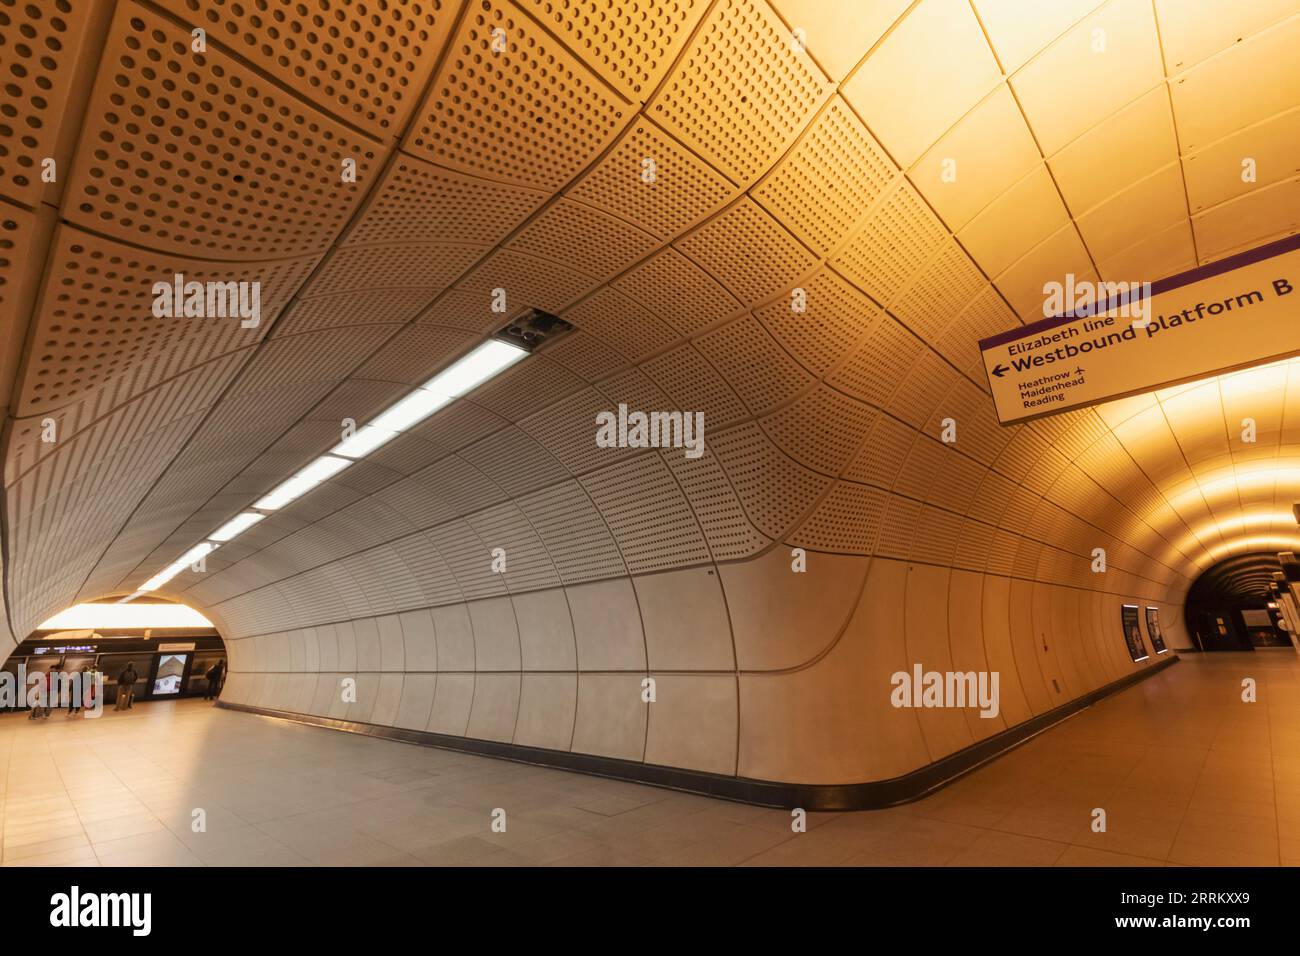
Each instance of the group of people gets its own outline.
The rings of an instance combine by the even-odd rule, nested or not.
[[[133,662],[129,662],[118,678],[118,690],[116,710],[130,709],[134,700],[134,685],[139,678]],[[225,659],[220,659],[205,671],[206,683],[205,700],[215,700],[219,694],[225,675]]]
[[[68,716],[73,716],[81,712],[83,708],[93,709],[97,685],[97,673],[88,665],[82,668],[82,690],[80,694],[66,691]],[[38,701],[29,714],[29,719],[47,719],[59,704],[60,690],[59,673],[52,670],[40,676],[44,686],[43,700]],[[115,711],[131,710],[135,696],[135,686],[140,677],[133,661],[127,664],[117,677],[117,693]],[[206,683],[205,700],[215,700],[220,694],[226,671],[225,659],[220,659],[205,671]]]
[[[69,718],[79,714],[83,708],[93,709],[99,674],[89,665],[85,665],[80,672],[81,680],[80,692],[70,686],[65,689],[60,689],[60,674],[52,670],[40,676],[40,680],[44,683],[43,694],[29,714],[29,719],[48,719],[51,715],[52,711],[61,705],[60,697],[65,699]]]

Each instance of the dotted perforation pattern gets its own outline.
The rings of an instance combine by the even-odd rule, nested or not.
[[[817,267],[818,259],[779,223],[748,198],[744,198],[674,244],[678,249],[714,276],[739,300],[747,305],[756,305],[795,285]]]
[[[719,169],[741,187],[751,183],[767,170],[799,133],[831,91],[831,84],[807,54],[795,51],[791,35],[764,0],[721,0],[704,21],[678,66],[649,105],[649,116],[703,156],[712,157]]]
[[[887,307],[907,284],[930,260],[944,241],[951,241],[946,231],[913,187],[905,180],[901,180],[888,192],[862,225],[832,258],[833,267],[878,302]]]
[[[863,442],[878,413],[874,410],[824,386],[816,389],[761,420],[765,433],[784,451],[806,467],[830,476],[837,476]]]
[[[705,329],[737,316],[745,309],[726,289],[697,265],[671,246],[658,252],[614,282],[613,287],[639,303],[683,335],[694,335]]]
[[[680,336],[668,325],[630,299],[607,285],[563,314],[564,318],[581,330],[634,361],[667,347],[679,340]]]
[[[658,244],[653,237],[620,219],[580,203],[561,198],[532,220],[505,248],[564,264],[594,278],[607,278],[629,267],[652,252]],[[581,256],[572,255],[575,249],[583,249]]]
[[[601,470],[584,478],[583,483],[609,526],[631,572],[638,573],[705,562],[711,559],[700,527],[664,460],[657,454],[645,454]]]
[[[644,118],[640,118],[611,151],[568,191],[567,196],[627,219],[661,239],[670,239],[714,213],[736,196],[738,189],[700,157],[674,141],[671,136]]]
[[[748,518],[735,491],[715,456],[706,444],[705,453],[698,459],[690,460],[672,450],[665,450],[660,452],[677,480],[703,530],[714,561],[742,559],[757,553],[770,544],[770,539],[760,532]]]
[[[363,289],[421,288],[427,290],[429,301],[474,266],[488,252],[487,248],[449,243],[424,242],[411,244],[343,246],[336,249],[320,272],[309,282],[304,291],[309,296],[319,296]]]
[[[696,347],[737,393],[753,414],[762,413],[788,401],[807,389],[815,380],[777,344],[753,315],[746,314],[735,321],[697,340]]]
[[[429,293],[422,289],[387,289],[340,293],[323,296],[299,298],[272,333],[276,336],[345,325],[401,324],[411,320],[428,304]]]
[[[591,67],[630,100],[644,101],[688,38],[692,29],[709,5],[707,0],[516,0],[519,4],[555,33]]]
[[[206,53],[192,52],[189,33],[128,0],[119,6],[107,43],[63,204],[66,218],[119,238],[155,248],[226,259],[277,258],[324,251],[346,223],[384,153],[377,144],[298,101],[210,45]],[[344,160],[355,162],[356,184],[343,182]]]
[[[190,356],[195,364],[229,349],[257,343],[316,263],[314,256],[265,263],[217,262],[148,253],[64,226],[56,236],[40,307],[35,317],[30,351],[19,414],[31,414],[63,404],[152,359],[177,354],[181,340],[206,333],[206,347]],[[154,317],[155,282],[174,283],[177,273],[187,282],[257,282],[261,316],[257,328],[242,328],[240,317]]]
[[[841,244],[900,173],[868,131],[842,100],[832,99],[795,148],[752,192],[753,197],[822,257]]]
[[[37,221],[31,213],[12,207],[0,207],[0,329],[8,330],[18,328],[25,324],[25,319],[19,317],[17,298],[20,294],[20,286],[28,269],[29,256],[32,251],[32,240]]]
[[[358,220],[348,231],[346,245],[409,242],[453,242],[491,246],[501,241],[550,197],[544,192],[515,185],[507,185],[444,169],[405,154],[398,154]]]
[[[599,285],[596,280],[554,260],[543,259],[514,250],[503,248],[494,253],[456,286],[456,293],[465,293],[476,309],[489,310],[497,289],[506,290],[507,308],[504,316],[517,315],[527,308],[539,308],[555,314],[562,314],[564,308]],[[503,323],[501,315],[489,312],[494,317],[492,324],[499,328]],[[433,321],[431,317],[422,321]]]
[[[781,299],[759,309],[754,313],[778,342],[811,373],[820,377],[835,365],[883,319],[884,313],[869,299],[831,271],[823,268],[803,286],[804,296],[797,309],[794,299]]]
[[[432,327],[412,326],[403,330],[362,365],[352,376],[357,379],[375,379],[415,386],[426,381],[477,341],[474,337],[462,331]]]
[[[570,180],[613,141],[635,113],[629,104],[521,12],[500,0],[478,0],[468,11],[404,145],[406,149],[448,167],[511,183],[556,190]],[[493,43],[499,37],[505,49],[494,53]]]
[[[0,194],[32,207],[38,202],[46,185],[42,180],[42,161],[55,157],[59,129],[85,35],[86,22],[91,12],[91,4],[59,0],[0,0],[0,157]]]
[[[709,437],[710,449],[715,454],[742,503],[747,516],[761,532],[774,539],[780,539],[826,490],[832,480],[802,467],[781,452],[763,433],[757,423],[748,422]]]
[[[435,64],[460,7],[460,0],[234,0],[158,0],[159,4],[190,24],[206,29],[210,38],[226,45],[289,88],[380,139],[401,130]]]

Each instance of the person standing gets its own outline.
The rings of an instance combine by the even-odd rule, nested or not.
[[[42,719],[49,719],[53,710],[57,705],[59,689],[59,674],[52,668],[45,676],[45,683],[46,691],[45,704],[40,715]]]
[[[133,662],[128,662],[127,666],[118,676],[118,688],[116,710],[130,709],[133,701],[134,685],[138,678]]]
[[[68,681],[68,716],[72,717],[81,712],[84,706],[93,706],[93,674],[90,665],[83,665],[77,682]]]
[[[37,720],[47,717],[52,703],[49,699],[48,689],[49,685],[49,673],[43,673],[38,675],[32,688],[35,692],[35,700],[31,702],[31,711],[28,719]]]
[[[206,671],[205,676],[207,680],[207,688],[204,699],[215,700],[219,694],[223,677],[225,672],[225,664],[224,659],[220,659]]]

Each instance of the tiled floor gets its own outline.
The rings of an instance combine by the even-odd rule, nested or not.
[[[2,864],[99,865],[777,864],[954,865],[1300,864],[1300,658],[1286,650],[1187,658],[1159,675],[1094,706],[923,801],[886,811],[811,815],[807,833],[791,833],[789,812],[755,808],[638,785],[374,739],[221,710],[199,701],[141,704],[131,713],[107,713],[97,721],[59,716],[35,724],[13,713],[0,718]],[[1241,681],[1249,676],[1258,682],[1258,703],[1241,702]],[[493,833],[490,816],[496,807],[506,810],[506,833]],[[1093,808],[1107,811],[1106,833],[1093,833]],[[195,809],[205,811],[206,831],[193,832]]]

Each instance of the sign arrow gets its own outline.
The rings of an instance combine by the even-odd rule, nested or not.
[[[1064,314],[1019,326],[979,341],[981,357],[999,422],[1009,424],[1156,390],[1300,354],[1300,341],[1295,334],[1295,302],[1300,299],[1300,237],[1294,235],[1155,282],[1127,282],[1128,292],[1105,300],[1104,308],[1089,308],[1087,318]],[[1136,288],[1142,304],[1136,315],[1128,310]],[[1094,291],[1094,303],[1105,297]]]

